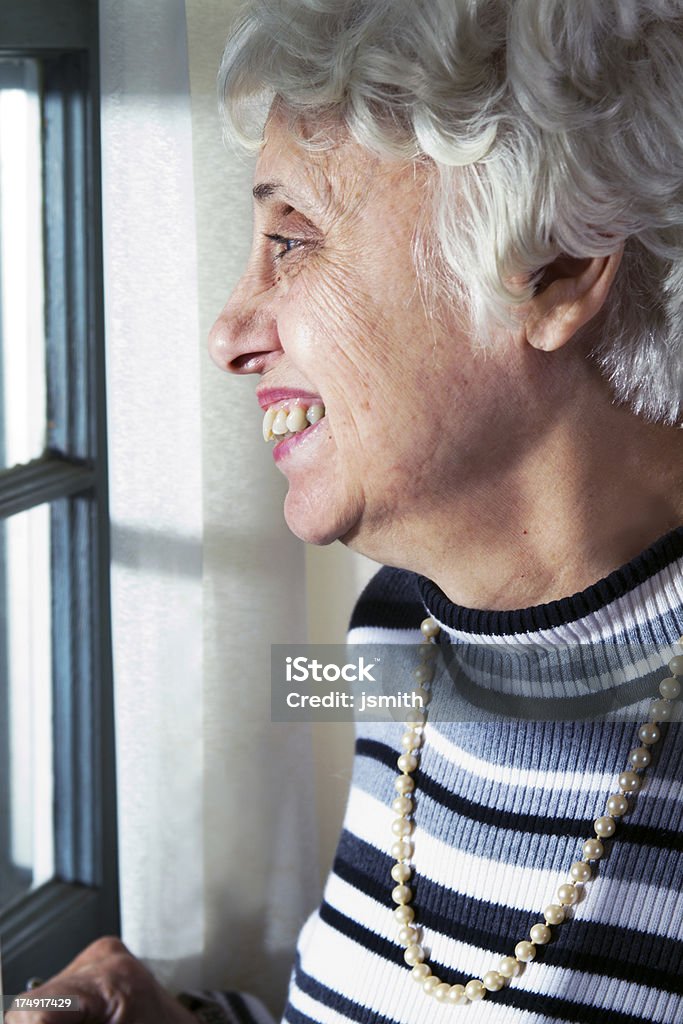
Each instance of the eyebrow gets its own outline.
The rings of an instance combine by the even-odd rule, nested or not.
[[[290,210],[295,208],[310,209],[316,214],[327,207],[329,200],[318,199],[318,195],[300,194],[290,189],[280,182],[266,182],[257,183],[252,190],[253,199],[260,205],[275,197],[279,198],[286,203]],[[329,196],[331,189],[327,180],[323,175],[323,183],[325,194]]]
[[[279,192],[283,192],[283,186],[279,183],[264,182],[256,185],[252,191],[252,195],[257,202],[262,203],[271,198]]]

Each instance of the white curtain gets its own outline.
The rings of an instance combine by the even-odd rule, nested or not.
[[[321,821],[317,811],[325,801],[313,765],[321,734],[308,726],[270,723],[270,644],[341,638],[353,594],[368,571],[340,548],[308,555],[282,522],[283,481],[262,441],[254,378],[229,379],[212,366],[204,349],[207,330],[241,271],[250,242],[250,166],[224,149],[217,111],[215,76],[234,3],[229,0],[100,0],[104,232],[115,696],[123,939],[169,987],[241,987],[262,996],[276,1013],[281,1004],[298,926],[316,903],[345,796],[350,730],[325,734],[325,749],[338,751],[337,760],[327,760],[328,779],[336,780],[331,813]],[[336,603],[322,623],[307,610],[306,589],[332,561],[338,583]]]

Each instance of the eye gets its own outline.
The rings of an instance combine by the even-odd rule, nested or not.
[[[273,255],[275,259],[281,259],[298,248],[302,247],[305,243],[304,240],[286,237],[276,233],[268,233],[264,236],[274,243],[277,248]]]

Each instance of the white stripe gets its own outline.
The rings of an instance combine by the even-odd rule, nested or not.
[[[618,777],[621,767],[617,771],[597,772],[583,771],[579,768],[573,771],[545,771],[533,768],[527,769],[512,765],[500,765],[480,758],[449,740],[437,727],[428,723],[425,728],[425,746],[464,772],[475,776],[484,783],[493,783],[505,786],[506,792],[521,788],[551,793],[558,803],[563,803],[563,795],[575,796],[578,787],[582,795],[593,793],[606,799],[618,789]],[[654,768],[646,777],[640,796],[641,800],[662,799],[674,805],[683,804],[683,786],[675,783],[672,777],[658,775]],[[496,809],[498,805],[484,800],[483,795],[478,800],[478,806]],[[683,701],[679,701],[679,714],[674,721],[683,713]],[[633,746],[640,745],[634,730]],[[495,799],[495,793],[487,793],[490,802]],[[640,721],[646,721],[648,715],[644,713]],[[427,775],[433,779],[433,772],[428,770]]]
[[[369,626],[367,627],[357,627],[347,632],[347,644],[400,644],[411,645],[420,644],[424,638],[419,628],[411,629],[398,629]]]
[[[536,865],[522,866],[501,862],[455,849],[419,828],[414,831],[415,855],[413,861],[417,875],[474,900],[496,901],[496,894],[504,894],[504,906],[541,915],[544,908],[556,900],[556,890],[566,879],[570,863],[561,872],[540,868]],[[639,882],[608,878],[598,875],[585,886],[585,898],[573,908],[574,919],[622,928],[637,928],[648,933],[680,940],[683,932],[683,897],[678,890]],[[395,816],[390,808],[361,790],[353,789],[344,826],[363,841],[388,854],[392,844],[391,824]],[[331,874],[328,884],[332,893],[342,881]],[[644,923],[640,907],[647,909],[647,928]],[[387,877],[387,902],[393,882]],[[340,904],[338,908],[350,917],[349,909]]]
[[[545,789],[551,790],[555,793],[564,790],[576,791],[578,781],[583,792],[589,791],[609,795],[615,785],[617,772],[565,771],[541,771],[536,768],[527,769],[503,764],[496,764],[477,757],[451,741],[435,727],[428,723],[425,732],[425,746],[432,750],[465,772],[475,775],[485,782],[492,782],[510,787]],[[396,758],[400,754],[397,749]]]
[[[441,1005],[425,995],[410,975],[409,969],[388,962],[364,949],[318,919],[301,966],[305,972],[328,987],[361,1005],[372,1007],[374,1011],[408,1024],[427,1021],[431,1024],[453,1024],[453,1007]],[[666,996],[657,989],[595,975],[585,974],[537,963],[528,965],[521,976],[511,982],[518,990],[570,999],[574,989],[589,1006],[607,1009],[638,1008],[638,1013],[654,1024],[680,1024],[683,1000],[676,996]],[[453,942],[458,969],[473,977],[479,977],[499,960],[497,954]],[[528,1013],[497,1005],[493,995],[477,1006],[476,1024],[500,1024],[529,1019]],[[291,995],[292,1005],[326,1024],[341,1024],[344,1018],[294,989]]]

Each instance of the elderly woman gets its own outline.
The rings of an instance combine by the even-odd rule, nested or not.
[[[226,51],[221,72],[227,117],[235,134],[258,148],[253,251],[245,274],[211,332],[211,356],[225,371],[256,374],[265,435],[289,484],[284,513],[293,533],[313,544],[340,541],[384,564],[355,607],[350,639],[421,644],[416,678],[425,697],[439,698],[432,654],[448,650],[456,684],[475,713],[448,722],[417,712],[404,724],[364,725],[359,732],[354,780],[337,859],[320,908],[302,930],[284,1021],[431,1023],[461,1012],[478,1024],[681,1022],[683,949],[683,746],[677,706],[683,662],[683,433],[683,4],[671,0],[252,0]],[[112,940],[84,952],[59,983],[80,989],[94,1021],[265,1020],[265,1012],[248,996],[190,993],[174,1004],[126,951]],[[129,985],[116,1013],[97,993],[123,987]]]

